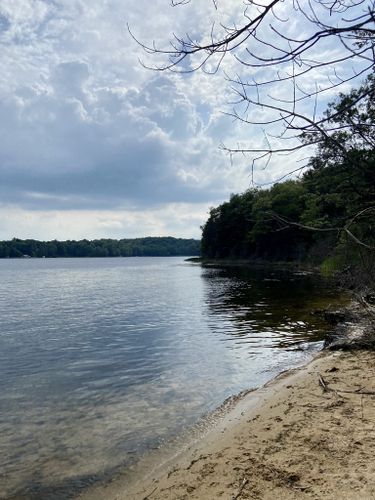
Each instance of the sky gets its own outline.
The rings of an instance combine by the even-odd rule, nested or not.
[[[140,41],[163,44],[176,33],[204,33],[218,14],[210,2],[197,0],[194,4],[172,8],[168,0],[89,0],[2,0],[0,8],[0,239],[20,238],[57,239],[129,238],[147,236],[201,237],[200,227],[206,219],[210,208],[228,199],[231,193],[241,192],[251,186],[251,159],[240,156],[233,161],[219,148],[220,144],[246,140],[254,144],[264,141],[261,130],[247,128],[224,113],[232,109],[230,89],[224,75],[232,69],[235,60],[229,58],[224,61],[222,70],[214,75],[198,72],[182,75],[145,69],[138,60],[146,56],[128,33],[127,24]],[[259,172],[259,182],[266,182],[293,168],[293,160],[285,158]],[[237,2],[222,0],[220,15],[230,23],[240,14]]]

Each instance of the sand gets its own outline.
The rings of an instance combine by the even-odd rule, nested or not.
[[[148,470],[130,486],[128,479],[120,476],[110,483],[95,487],[81,495],[81,499],[131,500],[140,499],[160,500],[189,499],[314,499],[375,499],[375,353],[368,351],[324,352],[304,367],[281,375],[263,387],[241,398],[219,423],[198,441],[168,461]]]

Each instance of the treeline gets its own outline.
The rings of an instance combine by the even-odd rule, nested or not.
[[[263,190],[251,189],[242,194],[232,195],[229,201],[211,209],[209,218],[202,229],[202,256],[210,258],[243,258],[288,261],[294,260],[330,264],[339,267],[361,264],[362,273],[374,273],[375,235],[375,143],[373,134],[375,118],[375,91],[374,78],[370,77],[361,88],[339,97],[338,101],[330,105],[326,114],[337,127],[337,131],[320,145],[315,157],[310,160],[310,168],[300,179],[281,182]],[[357,93],[368,90],[366,99],[359,109],[355,108],[337,118],[336,111],[345,105],[349,109],[348,103],[356,101]],[[359,114],[362,121],[360,129],[356,125]]]
[[[66,257],[123,257],[146,256],[196,256],[200,254],[200,241],[193,239],[187,239],[168,237],[146,237],[144,238],[116,240],[112,239],[81,240],[77,241],[72,240],[64,241],[39,241],[31,239],[24,240],[15,238],[9,241],[0,241],[0,258],[43,257],[49,258]]]
[[[259,258],[269,260],[309,260],[317,262],[334,253],[339,247],[355,241],[346,233],[345,228],[348,222],[365,207],[369,206],[374,199],[375,179],[375,154],[371,163],[332,166],[310,170],[299,180],[280,183],[267,190],[249,190],[242,194],[232,195],[229,201],[211,209],[209,218],[203,227],[202,242],[202,256],[210,258]],[[373,227],[369,214],[357,217],[350,226],[350,232],[362,242],[374,241]]]

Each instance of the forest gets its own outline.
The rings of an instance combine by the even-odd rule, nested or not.
[[[375,145],[374,136],[375,102],[375,79],[371,74],[360,87],[346,94],[341,94],[328,107],[325,114],[328,125],[336,131],[325,139],[323,130],[319,139],[320,143],[316,153],[309,161],[307,170],[296,179],[277,183],[268,189],[250,189],[243,193],[232,195],[229,201],[211,209],[209,217],[202,229],[202,256],[208,258],[239,258],[307,262],[328,269],[355,269],[355,274],[370,282],[374,280],[375,254]],[[361,104],[356,104],[359,95],[366,95]],[[314,141],[310,134],[308,141]]]
[[[67,257],[124,257],[147,256],[196,256],[200,254],[200,240],[166,237],[144,237],[146,238],[126,239],[103,239],[89,240],[85,239],[78,241],[71,240],[65,241],[39,241],[31,239],[24,240],[15,238],[9,241],[0,241],[0,258],[44,257],[48,258]]]

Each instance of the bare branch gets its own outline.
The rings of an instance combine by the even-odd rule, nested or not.
[[[281,223],[282,223],[284,229],[288,227],[292,226],[311,231],[320,232],[333,232],[337,234],[338,237],[341,232],[343,232],[348,235],[356,244],[365,248],[369,250],[374,251],[375,247],[367,244],[354,235],[349,229],[350,225],[359,217],[366,213],[370,212],[375,211],[375,207],[367,207],[369,208],[360,211],[344,225],[341,227],[328,227],[324,228],[307,225],[297,222],[291,221],[284,217],[271,211],[270,214],[273,219]]]
[[[242,25],[228,25],[220,22],[212,23],[211,29],[196,39],[187,34],[182,37],[175,34],[168,48],[159,48],[153,43],[149,45],[139,41],[129,29],[130,34],[147,54],[161,57],[163,62],[160,66],[152,66],[156,70],[189,73],[200,69],[207,73],[217,73],[227,57],[232,57],[238,68],[236,77],[227,75],[227,79],[237,99],[232,112],[227,114],[244,124],[268,127],[265,135],[267,147],[221,147],[227,152],[253,155],[252,168],[261,158],[267,165],[273,154],[294,153],[304,147],[331,143],[343,156],[356,145],[355,141],[343,143],[337,135],[355,125],[357,141],[374,148],[374,140],[368,132],[370,125],[359,116],[353,121],[338,125],[339,118],[348,114],[350,109],[360,105],[374,90],[366,89],[347,104],[329,115],[319,116],[320,102],[325,96],[341,89],[347,90],[349,85],[372,73],[375,68],[375,0],[295,0],[287,3],[282,0],[245,0],[245,9],[242,15]],[[184,5],[194,0],[171,0],[174,7]],[[220,16],[220,0],[212,0],[215,13]],[[246,81],[244,77],[250,69],[252,74],[252,81]],[[292,147],[289,143],[280,146],[280,140],[296,142]],[[250,113],[253,108],[261,109],[264,113]]]

